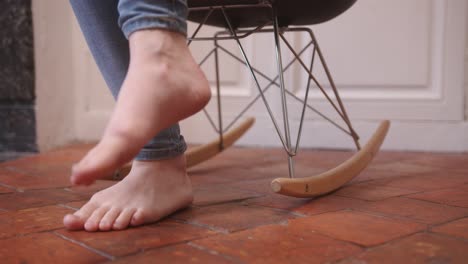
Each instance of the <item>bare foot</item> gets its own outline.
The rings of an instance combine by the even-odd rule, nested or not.
[[[72,170],[71,182],[75,184],[91,184],[97,179],[105,176],[132,159],[144,145],[157,133],[181,120],[190,116],[201,110],[209,101],[211,94],[207,80],[198,65],[194,60],[187,46],[185,37],[181,34],[158,29],[136,31],[129,37],[131,59],[128,72],[117,101],[116,107],[99,144],[86,155]]]
[[[185,162],[185,157],[182,155],[173,159],[147,162],[135,161],[130,173],[127,177],[117,184],[97,193],[79,210],[72,215],[71,214],[64,216],[64,224],[67,229],[72,230],[102,231],[117,230],[121,230],[131,226],[135,226],[155,222],[168,215],[176,211],[189,205],[193,200],[193,193],[191,183],[186,173]]]

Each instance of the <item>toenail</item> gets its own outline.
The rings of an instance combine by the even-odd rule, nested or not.
[[[102,229],[110,229],[111,225],[110,224],[106,222],[107,223],[100,223],[99,228]]]
[[[86,228],[90,228],[97,225],[95,224],[97,223],[93,222],[87,221],[85,224],[85,228],[88,227]]]
[[[140,216],[133,216],[131,220],[131,224],[134,225],[141,225],[143,221],[142,222],[142,217]]]
[[[125,228],[123,227],[125,226],[120,223],[114,223],[113,228],[116,229],[120,229]]]

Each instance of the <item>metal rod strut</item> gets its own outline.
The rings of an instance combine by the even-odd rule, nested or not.
[[[221,9],[222,12],[226,23],[227,23],[229,29],[234,37],[235,41],[236,41],[238,46],[250,72],[258,90],[261,93],[262,99],[266,107],[272,121],[280,139],[285,150],[288,154],[289,155],[291,155],[290,150],[285,141],[281,133],[275,118],[274,117],[271,109],[263,93],[257,78],[248,58],[239,39],[237,39],[237,35],[230,22],[230,21],[225,12],[224,9]]]

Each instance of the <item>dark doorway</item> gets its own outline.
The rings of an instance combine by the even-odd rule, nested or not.
[[[36,139],[35,108],[33,34],[31,4],[31,0],[4,0],[0,2],[0,121],[0,161],[10,159],[33,152],[37,152]]]

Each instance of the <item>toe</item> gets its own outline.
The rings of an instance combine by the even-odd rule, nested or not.
[[[93,232],[98,230],[99,229],[99,225],[103,217],[109,210],[109,208],[105,207],[100,207],[96,209],[87,220],[84,226],[85,230],[88,231]]]
[[[141,210],[137,210],[134,214],[132,218],[131,217],[130,225],[133,226],[139,226],[144,224],[145,223],[145,219],[144,212]],[[155,221],[158,219],[152,219]]]
[[[113,225],[113,229],[116,230],[120,230],[124,229],[128,227],[133,216],[136,210],[134,209],[124,209],[120,214],[115,221]]]
[[[63,222],[65,227],[70,230],[80,230],[84,229],[84,227],[85,223],[90,216],[96,208],[96,206],[93,202],[89,202],[86,204],[79,210],[73,214],[68,214],[64,217]]]
[[[84,221],[79,217],[75,215],[69,214],[68,214],[64,217],[63,222],[63,223],[66,229],[74,231],[77,230],[82,230],[84,227]]]
[[[107,231],[111,230],[116,219],[119,215],[121,213],[121,209],[117,208],[113,208],[107,212],[101,220],[99,224],[99,230],[103,231]]]

